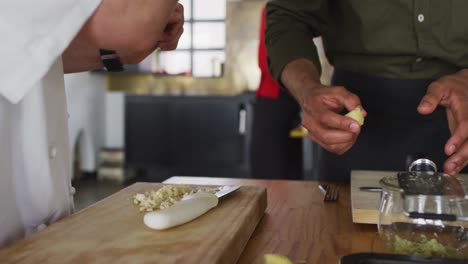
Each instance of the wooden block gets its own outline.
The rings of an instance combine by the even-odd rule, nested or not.
[[[372,192],[360,191],[359,188],[364,186],[371,187],[380,187],[379,180],[386,176],[394,175],[394,172],[372,171],[351,171],[351,180],[350,184],[351,192],[352,217],[354,223],[377,224],[378,218],[378,209],[380,201],[380,192]]]
[[[113,162],[124,163],[125,159],[124,151],[121,149],[102,149],[99,153],[99,158],[101,162]]]
[[[10,247],[0,251],[0,258],[1,262],[42,263],[172,263],[236,263],[240,255],[257,225],[264,214],[267,203],[266,188],[258,186],[243,186],[234,193],[220,200],[219,205],[200,217],[184,225],[163,231],[152,230],[146,227],[143,222],[144,213],[139,212],[138,207],[133,204],[132,196],[137,193],[159,189],[163,184],[155,183],[137,183],[105,199],[17,243]]]
[[[100,180],[111,180],[116,182],[121,183],[125,181],[125,171],[123,167],[107,167],[101,166],[98,168],[97,179]]]

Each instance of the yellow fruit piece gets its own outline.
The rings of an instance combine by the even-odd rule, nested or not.
[[[307,136],[308,134],[308,133],[307,129],[301,126],[298,127],[291,130],[289,136],[292,138],[302,138]]]
[[[265,254],[264,257],[264,264],[293,264],[290,259],[285,256],[277,254]]]
[[[345,115],[346,116],[351,118],[357,121],[361,127],[364,123],[364,118],[363,116],[360,108],[357,108],[353,110]]]

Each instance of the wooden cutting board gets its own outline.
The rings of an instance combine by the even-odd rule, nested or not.
[[[132,196],[137,193],[158,189],[163,184],[155,183],[136,183],[105,199],[17,243],[10,247],[0,251],[0,263],[16,262],[27,263],[177,263],[236,263],[245,246],[264,213],[267,203],[267,195],[265,187],[255,186],[243,186],[238,190],[230,195],[221,199],[219,205],[200,217],[184,225],[163,231],[152,230],[146,227],[143,222],[144,213],[139,212],[138,207],[133,204]]]
[[[352,217],[354,223],[377,224],[378,218],[378,210],[380,199],[380,192],[368,192],[360,191],[359,188],[364,186],[373,187],[380,187],[379,180],[386,176],[395,175],[395,172],[373,171],[351,171],[351,179],[350,183],[351,193]]]
[[[387,176],[396,175],[396,172],[382,171],[367,171],[359,170],[351,172],[351,193],[352,215],[353,223],[372,224],[378,224],[378,211],[380,200],[380,192],[374,192],[360,191],[359,188],[364,186],[371,187],[380,187],[379,183],[380,179]],[[461,183],[464,184],[465,190],[468,190],[468,180],[466,180]],[[464,174],[459,174],[459,176],[465,179],[468,179],[468,175]]]

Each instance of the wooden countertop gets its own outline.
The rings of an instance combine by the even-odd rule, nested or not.
[[[231,184],[254,185],[267,187],[268,205],[264,215],[242,253],[238,263],[262,263],[262,258],[265,253],[275,253],[288,256],[295,263],[337,263],[342,255],[361,252],[386,252],[378,234],[376,225],[353,224],[352,217],[349,185],[343,185],[340,189],[340,197],[338,202],[326,203],[322,201],[323,195],[319,189],[317,182],[305,181],[263,180],[189,177],[172,177],[163,183],[207,184],[220,185]]]
[[[198,220],[166,232],[154,232],[142,224],[142,216],[132,204],[132,195],[151,187],[157,187],[161,185],[157,183],[141,183],[132,185],[117,193],[5,249],[0,250],[0,262],[45,263],[69,262],[78,263],[147,263],[151,262],[172,263],[233,263],[263,263],[263,254],[274,253],[288,256],[295,263],[338,263],[340,256],[361,252],[385,252],[377,231],[377,225],[352,224],[350,190],[349,185],[342,185],[338,202],[323,203],[323,193],[319,190],[317,182],[302,181],[238,179],[193,177],[172,177],[163,183],[170,184],[218,185],[238,184],[243,186],[237,193],[221,202],[217,209],[209,212]],[[187,245],[187,234],[191,243]]]

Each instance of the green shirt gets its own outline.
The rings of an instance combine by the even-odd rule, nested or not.
[[[311,59],[320,70],[320,64],[316,48],[311,38],[322,36],[327,57],[332,65],[340,69],[390,78],[436,78],[453,73],[462,68],[468,68],[468,0],[273,0],[267,4],[267,19],[266,40],[270,69],[275,79],[279,81],[281,72],[288,63],[299,58]]]

